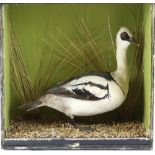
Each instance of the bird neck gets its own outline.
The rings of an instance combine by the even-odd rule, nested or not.
[[[125,47],[117,46],[116,54],[117,66],[116,72],[122,72],[122,73],[126,71],[127,71],[128,68],[127,63],[127,47]]]
[[[122,46],[119,46],[118,44],[116,52],[117,67],[116,71],[113,72],[112,75],[117,82],[121,87],[127,96],[128,91],[129,79],[128,72],[127,57],[127,48],[129,47],[125,46],[126,47]]]

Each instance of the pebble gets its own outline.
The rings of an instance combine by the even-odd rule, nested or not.
[[[9,138],[48,138],[52,137],[63,138],[113,138],[118,137],[116,138],[123,137],[132,138],[145,137],[149,137],[149,132],[145,130],[144,125],[142,122],[135,121],[129,122],[109,122],[103,123],[105,122],[99,123],[100,122],[94,123],[86,123],[86,124],[78,122],[75,126],[70,123],[63,121],[46,121],[48,122],[42,121],[36,121],[34,120],[30,121],[26,121],[22,120],[18,121],[12,120],[10,124],[10,129],[6,131],[6,137]]]

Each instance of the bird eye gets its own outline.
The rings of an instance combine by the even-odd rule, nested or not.
[[[122,32],[120,35],[121,39],[124,40],[128,41],[130,37],[129,36],[127,32]]]

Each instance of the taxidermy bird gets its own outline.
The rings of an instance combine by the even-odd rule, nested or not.
[[[129,86],[129,80],[127,60],[127,51],[128,47],[131,43],[135,43],[134,39],[127,27],[121,27],[116,36],[116,43],[117,49],[116,51],[117,67],[116,71],[112,72],[93,72],[78,76],[62,83],[53,87],[49,89],[37,100],[20,106],[20,108],[24,108],[28,111],[44,106],[46,106],[57,110],[63,113],[68,116],[72,119],[76,116],[90,116],[99,114],[114,110],[122,104],[126,98],[128,92]]]

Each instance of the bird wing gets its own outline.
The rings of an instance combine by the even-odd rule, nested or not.
[[[51,88],[46,91],[47,94],[52,94],[59,95],[67,97],[70,97],[78,99],[89,100],[95,100],[104,99],[110,96],[109,92],[109,88],[108,79],[102,76],[99,76],[95,74],[88,74],[90,75],[86,75],[75,78],[55,87]]]

